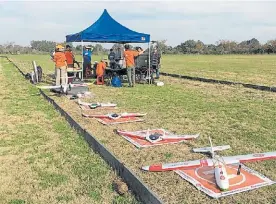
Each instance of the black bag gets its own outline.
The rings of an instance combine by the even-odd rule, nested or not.
[[[35,71],[31,72],[32,73],[27,73],[25,76],[26,79],[30,79],[31,83],[36,84],[42,81],[42,78],[43,74],[41,66],[37,66]],[[37,73],[37,77],[36,75]]]
[[[37,84],[38,83],[42,81],[42,76],[43,74],[41,66],[37,66],[37,73],[38,77],[37,75],[38,80]]]

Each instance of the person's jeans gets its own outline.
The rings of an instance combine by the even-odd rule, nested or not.
[[[160,74],[159,70],[159,66],[157,65],[152,65],[152,68],[155,70],[156,74],[156,78],[158,79]]]
[[[91,62],[85,61],[83,63],[83,71],[82,69],[83,72],[83,76],[85,74],[86,70],[86,69],[90,69],[91,71]]]
[[[110,67],[111,69],[115,69],[116,67],[116,62],[111,61],[110,63]]]
[[[159,77],[160,72],[159,74],[159,68],[157,68],[156,71],[156,78],[160,78]]]
[[[65,66],[61,67],[56,67],[56,86],[59,86],[60,85],[60,81],[63,86],[67,84],[68,81],[67,76],[67,71]]]
[[[135,83],[135,67],[127,67],[127,76],[129,84],[129,86],[133,86]]]

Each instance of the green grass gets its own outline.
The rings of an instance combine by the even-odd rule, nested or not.
[[[276,137],[276,124],[274,118],[276,114],[276,97],[274,93],[256,91],[235,86],[227,86],[207,84],[166,77],[160,79],[165,82],[165,87],[159,87],[144,85],[138,85],[134,88],[114,88],[103,86],[90,86],[96,98],[89,101],[116,102],[120,108],[119,112],[130,111],[147,112],[145,123],[136,123],[106,127],[91,119],[80,118],[80,113],[76,105],[67,99],[52,97],[81,123],[86,129],[91,131],[100,141],[105,141],[105,146],[117,156],[149,185],[151,189],[158,193],[166,203],[183,203],[184,199],[188,203],[215,203],[203,193],[198,191],[188,183],[172,172],[154,173],[140,171],[141,166],[165,162],[173,162],[197,159],[207,157],[200,154],[191,154],[191,148],[209,146],[208,136],[212,136],[214,145],[222,145],[227,144],[231,145],[232,149],[219,153],[223,155],[235,155],[259,152],[275,151]],[[113,129],[137,130],[146,129],[155,127],[166,129],[180,134],[195,133],[201,133],[200,139],[191,143],[172,145],[138,150],[126,141],[113,133]],[[249,202],[268,203],[273,201],[274,197],[275,185],[220,199],[221,203],[238,202]],[[249,164],[247,165],[275,180],[275,161],[268,161]],[[255,197],[255,193],[261,194],[261,200]],[[174,189],[174,193],[170,193],[170,189]]]
[[[0,59],[0,76],[1,82],[0,87],[1,103],[0,112],[1,116],[0,123],[0,175],[1,179],[0,196],[0,203],[9,203],[13,204],[30,203],[55,203],[59,202],[72,203],[112,203],[117,201],[117,195],[110,186],[116,177],[114,173],[101,158],[97,154],[93,153],[81,136],[71,129],[66,120],[57,113],[52,106],[45,101],[42,96],[38,95],[38,90],[22,77],[16,69],[4,59]],[[137,203],[132,195],[129,193],[121,198],[125,203]]]
[[[27,203],[23,200],[16,199],[9,201],[9,204],[23,204]]]
[[[165,162],[175,162],[205,158],[204,154],[191,154],[191,148],[209,146],[208,136],[212,137],[214,145],[231,145],[231,149],[220,153],[222,155],[233,155],[272,151],[275,151],[276,137],[276,124],[275,120],[276,110],[276,97],[274,93],[258,91],[237,86],[233,86],[203,83],[161,76],[161,80],[166,84],[162,87],[150,85],[138,85],[133,88],[116,88],[92,85],[89,89],[96,95],[90,102],[116,102],[119,108],[118,112],[146,112],[145,122],[119,125],[115,126],[104,126],[95,120],[82,118],[78,105],[64,97],[57,97],[49,93],[49,95],[85,128],[89,131],[111,151],[128,167],[134,172],[155,192],[167,203],[273,203],[275,199],[275,185],[219,199],[218,201],[210,198],[182,179],[173,172],[164,172],[156,173],[144,172],[140,170],[141,166]],[[140,130],[149,128],[163,128],[179,134],[201,133],[199,140],[190,142],[186,144],[167,145],[144,149],[138,149],[125,140],[114,133],[113,129]],[[276,181],[275,160],[248,164],[248,166]],[[221,57],[217,61],[222,61],[231,56],[198,56],[201,59]],[[123,198],[119,197],[112,201],[122,203]],[[216,71],[217,76],[222,78],[226,76]],[[164,64],[167,57],[171,59],[177,56],[164,56]],[[243,75],[242,80],[247,81],[247,75]],[[189,58],[196,58],[197,56],[182,56]],[[261,56],[270,58],[274,56]],[[67,130],[61,129],[60,133]],[[82,168],[77,168],[78,173]],[[181,57],[176,60],[182,61]],[[239,56],[246,58],[250,56]],[[259,56],[251,56],[251,58]],[[228,63],[232,62],[228,59]]]
[[[216,79],[248,83],[265,85],[276,86],[276,55],[166,55],[162,56],[162,66],[161,71],[163,72],[180,74],[189,76],[209,78]]]

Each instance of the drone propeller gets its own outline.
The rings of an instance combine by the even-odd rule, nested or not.
[[[149,139],[150,139],[154,141],[159,139],[159,138],[163,135],[158,133],[154,133],[149,135]]]
[[[108,117],[112,119],[116,119],[121,118],[121,115],[120,115],[116,113],[111,113],[113,114],[108,114]]]
[[[98,104],[90,104],[90,106],[88,106],[92,109],[95,109],[101,105]]]

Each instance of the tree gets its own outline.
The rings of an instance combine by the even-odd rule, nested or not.
[[[242,42],[238,44],[238,53],[241,54],[256,54],[261,52],[262,48],[259,42],[256,38],[252,38],[251,40],[242,41]]]
[[[259,42],[256,38],[251,38],[253,39],[249,40],[248,44],[249,48],[249,51],[252,55],[252,53],[256,54],[260,52],[260,50],[261,46]]]
[[[161,40],[159,41],[154,41],[152,45],[151,46],[151,50],[152,50],[154,46],[158,47],[158,51],[164,54],[167,54],[170,50],[169,46],[166,45],[167,40]]]
[[[98,55],[103,53],[104,49],[102,45],[100,44],[95,44],[97,45],[93,46],[93,54],[94,54]]]
[[[56,42],[43,40],[44,41],[31,41],[31,43],[30,43],[32,48],[39,51],[46,52],[50,52],[54,50],[57,43]]]
[[[76,47],[76,51],[81,51],[82,50],[82,46],[81,45],[77,45]]]
[[[238,46],[236,42],[235,41],[227,40],[219,40],[217,43],[217,52],[219,52],[221,54],[230,54],[235,53],[235,50],[236,52]]]
[[[193,54],[197,53],[197,48],[196,50],[197,42],[193,40],[189,40],[185,41],[186,42],[179,44],[181,45],[176,46],[176,49],[180,52],[184,54]],[[198,41],[198,48],[202,49],[201,48],[200,41]]]
[[[268,54],[272,53],[276,53],[276,40],[269,40],[263,47],[264,52],[268,53]]]
[[[201,54],[203,54],[203,51],[205,47],[204,43],[202,41],[198,40],[196,43],[195,48],[196,53]]]

